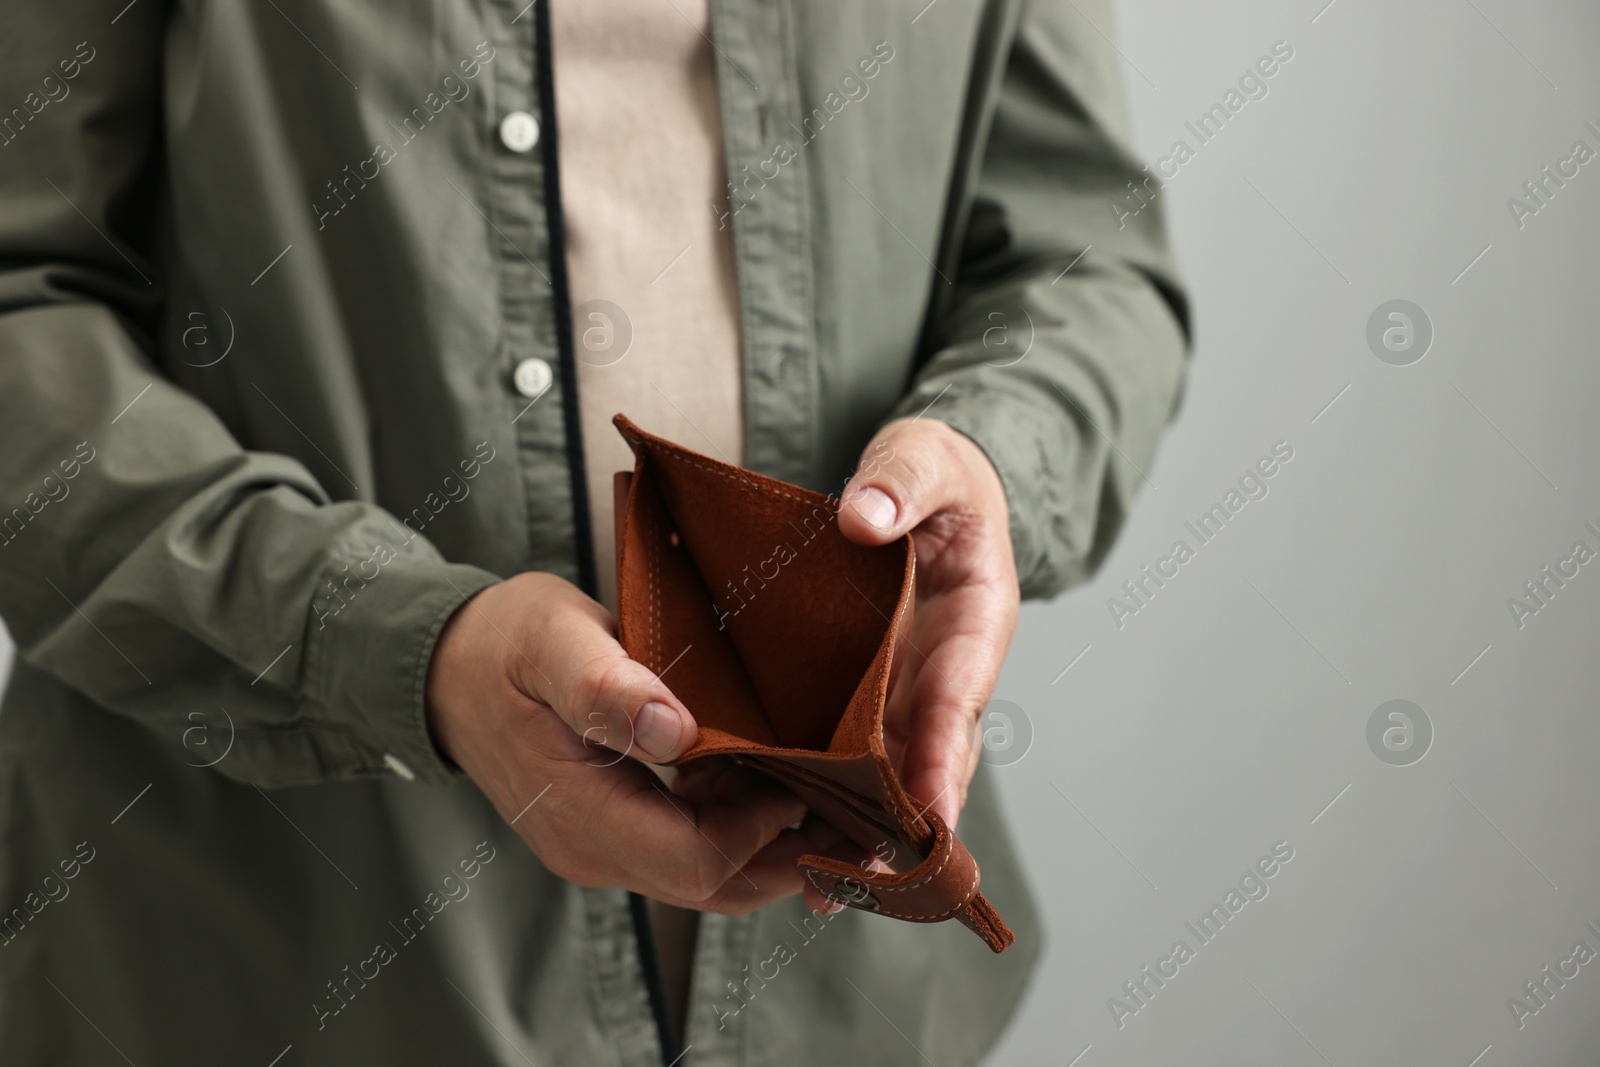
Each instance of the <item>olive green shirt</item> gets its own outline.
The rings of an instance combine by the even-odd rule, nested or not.
[[[437,632],[465,597],[502,576],[542,568],[593,588],[547,32],[549,2],[423,0],[53,0],[0,15],[0,612],[18,647],[0,726],[0,1063],[591,1064],[696,1065],[977,1063],[1012,1014],[1041,946],[1041,927],[984,772],[960,827],[1019,943],[996,957],[960,925],[916,926],[850,911],[822,921],[795,898],[743,919],[709,915],[701,925],[686,1035],[664,1022],[639,900],[620,890],[583,890],[553,876],[429,742],[422,687]],[[712,0],[712,23],[729,196],[706,206],[733,233],[740,316],[745,463],[769,475],[836,492],[874,428],[900,414],[942,419],[984,447],[1004,481],[1022,592],[1048,596],[1093,571],[1116,533],[1178,396],[1185,358],[1184,306],[1160,226],[1160,187],[1128,154],[1105,4]]]

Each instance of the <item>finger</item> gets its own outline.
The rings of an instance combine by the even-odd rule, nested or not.
[[[883,735],[887,755],[892,766],[904,781],[906,748],[913,724],[912,719],[913,698],[918,678],[923,670],[924,657],[908,646],[903,666],[888,692],[883,715]]]
[[[938,424],[918,425],[915,420],[899,420],[883,428],[864,450],[859,467],[841,495],[840,530],[847,538],[859,544],[880,545],[897,539],[929,516],[958,501],[965,459],[957,450],[953,435]]]
[[[906,749],[904,779],[906,791],[922,805],[936,813],[952,828],[956,826],[975,761],[976,715],[955,704],[927,701],[916,715],[916,726]]]
[[[904,756],[904,781],[907,792],[931,809],[953,828],[957,822],[976,754],[974,743],[982,702],[962,693],[938,670],[928,669],[919,674],[917,691],[912,698],[911,728]]]
[[[846,905],[823,895],[808,881],[802,879],[803,883],[802,893],[805,905],[814,914],[826,916],[845,910]]]
[[[728,757],[718,756],[696,761],[691,766],[695,773],[680,775],[673,788],[674,794],[694,804],[704,804],[714,802],[734,802],[748,790],[759,784],[773,782],[770,777],[753,768],[740,764]]]
[[[661,899],[674,898],[694,906],[713,897],[731,879],[741,879],[749,892],[757,895],[793,892],[769,879],[766,886],[743,870],[759,852],[805,816],[805,803],[788,791],[767,781],[758,782],[730,800],[693,805],[671,796],[651,782],[618,807],[613,825],[617,832],[609,852],[616,857],[639,857],[627,865],[633,882],[643,883],[639,891]]]
[[[754,856],[740,872],[749,877],[730,877],[719,891],[706,901],[692,905],[700,909],[733,915],[743,915],[810,888],[797,866],[800,857],[832,847],[842,835],[815,816],[808,816],[800,828],[786,830]]]
[[[566,758],[545,793],[538,794],[539,811],[529,819],[502,806],[502,813],[554,873],[577,884],[593,887],[618,886],[686,907],[698,907],[790,827],[800,823],[806,811],[801,800],[767,780],[729,800],[694,806],[669,795],[653,773],[632,759],[606,765]],[[798,884],[783,886],[771,878],[744,877],[752,895],[771,900],[799,891]],[[564,733],[569,747],[583,747],[552,711],[545,711],[541,734]]]
[[[635,760],[600,763],[551,708],[538,704],[519,743],[557,760],[554,779],[527,804],[520,799],[501,806],[502,813],[555,874],[584,886],[620,886],[681,907],[743,915],[801,891],[798,857],[832,843],[838,833],[819,841],[813,833],[802,835],[790,827],[803,824],[804,804],[763,777],[743,768],[713,765],[708,792],[725,797],[705,804],[670,806],[656,777]],[[730,833],[727,824],[747,819],[754,825],[738,830]],[[752,842],[763,842],[748,858]],[[741,791],[738,784],[754,781]]]
[[[671,762],[694,744],[698,731],[693,717],[652,669],[629,658],[614,636],[610,616],[595,602],[575,593],[568,608],[546,612],[551,621],[525,643],[532,651],[513,661],[519,685],[532,697],[552,706],[574,733],[592,746],[602,746],[653,762]]]
[[[725,772],[737,765],[731,757],[718,755],[699,759],[678,766],[676,775],[671,784],[672,793],[692,803],[703,803],[713,799],[712,790]]]
[[[931,607],[924,617],[933,632],[946,632],[917,674],[912,695],[903,772],[907,790],[954,827],[978,756],[976,724],[997,680],[1007,640],[993,625],[956,621],[982,615],[978,606],[961,604],[962,598],[952,597]]]
[[[872,853],[849,840],[830,824],[813,814],[808,814],[799,829],[786,829],[748,861],[737,875],[730,877],[716,893],[704,900],[667,900],[679,906],[732,915],[743,915],[803,891],[806,906],[815,914],[825,916],[843,910],[844,905],[827,898],[801,876],[797,865],[800,858],[808,854],[820,854],[873,871],[887,872],[892,869]]]

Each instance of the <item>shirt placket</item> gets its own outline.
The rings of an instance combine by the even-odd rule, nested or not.
[[[526,566],[559,574],[593,593],[593,564],[583,466],[583,448],[577,416],[575,378],[559,212],[558,167],[553,165],[558,141],[548,65],[540,61],[548,31],[542,7],[513,0],[493,0],[491,28],[497,49],[490,106],[493,131],[484,166],[475,177],[496,261],[503,330],[495,360],[496,387],[506,392],[506,412],[516,441],[525,500]]]
[[[788,0],[760,4],[745,0],[710,0],[726,166],[730,182],[763,181],[756,196],[739,203],[737,214],[730,217],[739,287],[745,417],[745,457],[748,467],[791,482],[813,485],[818,475],[816,442],[820,388],[811,243],[808,162],[802,152],[786,165],[777,179],[764,181],[757,169],[780,141],[793,140],[789,125],[801,116],[793,23]]]
[[[688,1051],[684,1060],[695,1067],[744,1067],[750,1062],[748,1029],[752,1014],[741,1009],[738,987],[746,974],[746,965],[755,957],[753,951],[759,925],[758,915],[736,916],[701,914],[686,1015],[685,1041]]]
[[[495,256],[503,330],[494,362],[495,387],[506,391],[506,417],[512,423],[526,504],[526,566],[559,574],[594,595],[594,573],[583,477],[583,449],[578,419],[555,150],[558,139],[548,54],[549,28],[545,7],[516,0],[492,0],[489,27],[497,52],[490,98],[492,133],[483,164],[471,178],[479,186],[466,194],[479,197]],[[637,929],[625,891],[580,889],[587,926],[585,974],[571,977],[590,986],[596,1021],[614,1051],[616,1067],[662,1067],[661,1044],[642,966]]]
[[[503,331],[495,366],[509,401],[527,505],[528,565],[560,574],[594,593],[575,383],[555,157],[559,141],[545,48],[549,29],[543,6],[493,0],[491,30],[498,51],[490,102],[495,135],[481,173],[483,209],[496,253]],[[816,408],[819,391],[809,238],[806,166],[802,157],[742,210],[733,227],[740,300],[747,464],[793,482],[815,477]],[[712,0],[726,162],[731,176],[770,153],[784,117],[799,114],[791,22],[786,4],[754,5],[741,0]],[[634,920],[625,891],[583,890],[595,1010],[622,1067],[665,1067]],[[720,1020],[716,1006],[751,955],[756,918],[705,915],[700,924],[682,1062],[709,1067],[739,1067],[747,1061],[746,1015]]]
[[[802,155],[785,167],[781,181],[769,181],[730,216],[739,293],[746,466],[800,484],[817,478],[817,411],[820,389],[814,306],[807,162]],[[791,14],[787,0],[760,4],[745,0],[710,0],[725,164],[731,181],[738,182],[784,138],[785,125],[801,113]],[[687,1007],[685,1062],[698,1067],[746,1067],[750,1062],[750,1012],[730,1010],[740,1003],[734,990],[754,957],[760,916],[701,915]]]

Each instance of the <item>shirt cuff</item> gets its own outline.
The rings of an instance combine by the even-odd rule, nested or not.
[[[1095,538],[1095,507],[1102,489],[1069,421],[1057,412],[1043,413],[1016,395],[987,388],[973,389],[956,386],[940,397],[940,379],[920,384],[896,408],[891,418],[907,417],[925,411],[925,417],[945,423],[973,441],[985,453],[999,477],[1007,500],[1010,539],[1022,597],[1048,597],[1087,577]]]
[[[434,745],[426,724],[425,692],[429,667],[438,638],[448,620],[471,596],[501,579],[475,566],[399,556],[382,565],[370,581],[353,575],[346,566],[327,574],[326,593],[315,599],[308,625],[307,695],[317,708],[317,719],[325,727],[306,734],[318,765],[311,778],[356,778],[386,776],[433,784],[448,784],[461,773]]]

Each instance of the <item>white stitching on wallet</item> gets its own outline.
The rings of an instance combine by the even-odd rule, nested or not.
[[[679,462],[707,472],[770,494],[781,496],[800,503],[816,505],[819,501],[806,499],[770,485],[766,485],[724,470],[711,467],[679,451],[666,442],[661,451]],[[823,497],[824,502],[830,498]]]
[[[660,625],[659,560],[659,529],[652,519],[652,529],[649,539],[651,546],[651,574],[650,589],[651,595],[650,606],[652,622],[651,630],[650,667],[655,670],[660,662]]]
[[[803,504],[816,505],[819,501],[797,496],[784,490],[745,478],[725,470],[718,469],[692,458],[667,442],[663,442],[659,451],[683,464],[769,494],[783,497]],[[886,886],[873,883],[863,878],[857,879],[876,893],[911,890],[927,885],[940,875],[956,852],[949,828],[935,829],[936,842],[944,841],[947,854],[933,871],[918,881],[901,886]],[[881,907],[869,910],[892,917],[914,921],[937,921],[959,912],[970,904],[979,879],[978,868],[974,865],[973,877],[963,894],[962,903],[944,912],[931,916],[894,912]],[[917,814],[906,818],[909,811],[893,787],[884,789],[897,815],[909,822],[915,821]],[[805,872],[808,881],[826,899],[835,900],[833,887],[825,888],[818,880],[818,868],[806,867]],[[653,572],[659,550],[659,537],[651,536]],[[655,603],[656,588],[652,582],[652,609],[657,612],[656,633],[659,633],[659,613]],[[832,503],[825,496],[821,503]]]
[[[936,915],[911,914],[891,911],[881,907],[877,909],[863,909],[905,920],[929,922],[942,920],[966,908],[971,903],[980,876],[975,866],[972,879],[963,894],[962,903]],[[817,880],[818,869],[808,867],[805,872],[808,880],[821,895],[830,900],[837,900],[831,888],[825,889]],[[887,888],[900,888],[875,886],[863,879],[856,879],[876,891],[881,891]]]
[[[861,876],[849,876],[871,890],[874,894],[915,889],[927,885],[939,876],[955,854],[955,842],[948,829],[937,831],[937,840],[946,845],[946,854],[936,868],[919,880],[903,885],[886,885],[872,881],[870,876],[863,870]],[[963,894],[963,902],[954,908],[935,916],[914,916],[886,910],[881,907],[872,910],[901,919],[941,919],[961,910],[969,903],[978,882],[978,871],[975,865],[972,880]],[[832,891],[823,889],[816,879],[817,869],[807,867],[806,874],[808,879],[823,896],[833,899]]]
[[[887,885],[875,887],[884,892],[895,891],[904,891],[917,888],[927,884],[937,877],[948,864],[955,854],[953,844],[947,848],[945,857],[932,872],[919,881],[902,885],[889,886]],[[947,836],[945,843],[949,844]]]

